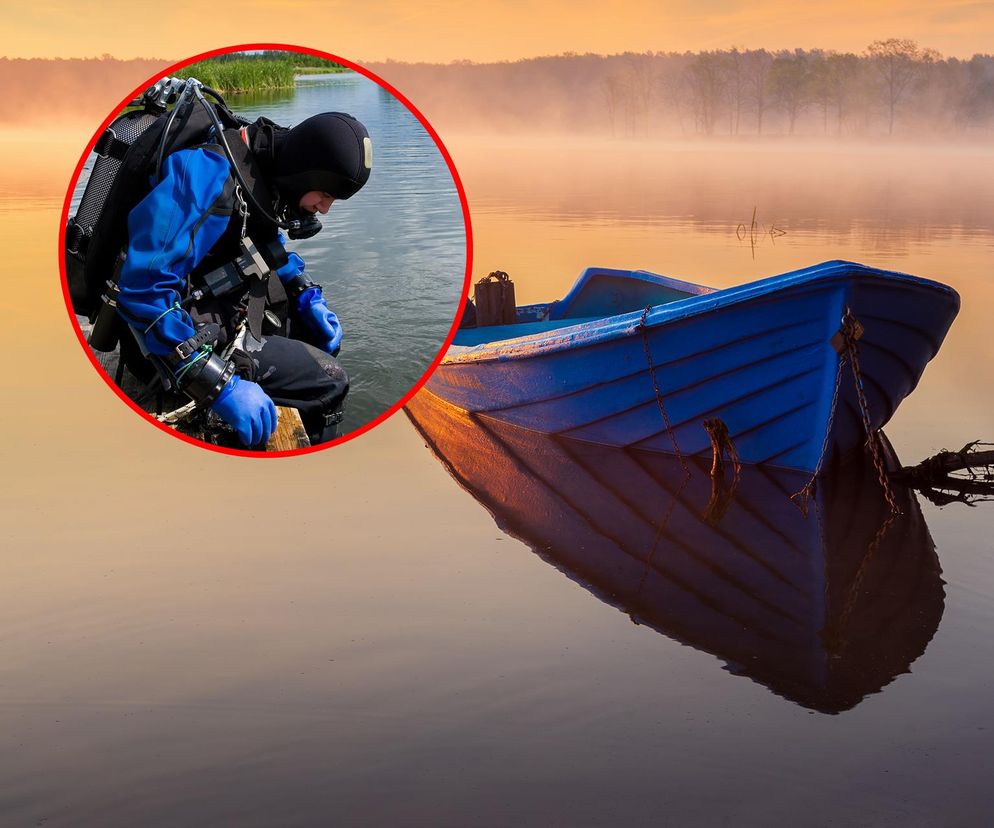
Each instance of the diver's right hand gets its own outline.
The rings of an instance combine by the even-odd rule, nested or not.
[[[278,417],[274,403],[258,384],[241,378],[236,375],[229,381],[211,406],[212,410],[234,429],[242,443],[249,447],[267,443],[276,428]]]

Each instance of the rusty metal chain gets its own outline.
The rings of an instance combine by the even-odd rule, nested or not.
[[[851,308],[847,305],[842,322],[842,330],[855,384],[861,417],[878,479],[892,514],[899,514],[900,510],[890,485],[882,453],[878,432],[872,428],[869,416],[869,407],[866,399],[863,379],[858,360],[857,337],[856,332],[859,324],[852,312]]]
[[[847,591],[845,602],[835,623],[825,631],[824,640],[830,654],[837,657],[844,651],[847,640],[844,635],[844,630],[860,596],[863,582],[870,562],[881,545],[885,537],[898,518],[899,512],[892,509],[881,524],[863,556]]]
[[[806,516],[808,502],[814,495],[818,477],[821,472],[827,452],[838,403],[842,374],[846,361],[850,365],[856,391],[859,410],[867,441],[878,479],[892,514],[900,513],[886,470],[878,432],[872,428],[869,413],[869,405],[865,395],[863,376],[859,366],[857,342],[862,333],[862,326],[847,305],[842,318],[839,334],[841,338],[834,391],[824,438],[818,462],[810,480],[790,498]]]
[[[814,471],[811,477],[803,487],[789,497],[806,517],[808,509],[808,502],[814,497],[816,489],[818,476],[820,475],[828,449],[837,408],[841,383],[846,356],[844,351],[839,356],[829,416],[819,457]]]
[[[679,497],[682,493],[688,481],[686,475],[677,491],[671,493],[670,502],[662,520],[658,526],[649,553],[646,558],[644,568],[637,589],[632,599],[637,599],[641,594],[646,582],[658,547],[663,537]],[[632,620],[636,622],[633,616],[629,613]]]

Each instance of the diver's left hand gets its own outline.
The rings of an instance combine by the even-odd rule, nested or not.
[[[303,325],[309,335],[308,340],[317,347],[334,356],[340,349],[343,333],[341,324],[336,314],[329,309],[319,289],[310,287],[297,298],[296,306],[297,318]]]

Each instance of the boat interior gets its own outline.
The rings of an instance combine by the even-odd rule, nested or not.
[[[457,333],[452,345],[466,347],[549,332],[558,329],[596,321],[644,309],[645,307],[666,304],[714,291],[707,287],[640,270],[633,271],[592,267],[583,271],[571,289],[563,299],[550,303],[521,306],[517,309],[518,320],[515,324],[461,329]]]

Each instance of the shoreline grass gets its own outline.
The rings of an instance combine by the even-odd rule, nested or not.
[[[295,74],[331,74],[352,71],[349,67],[333,64],[326,66],[295,66]]]
[[[349,71],[347,68],[326,60],[296,53],[267,53],[260,55],[225,55],[205,60],[179,70],[176,75],[184,78],[195,77],[209,87],[223,93],[238,93],[293,88],[295,76],[299,74],[335,73]]]

